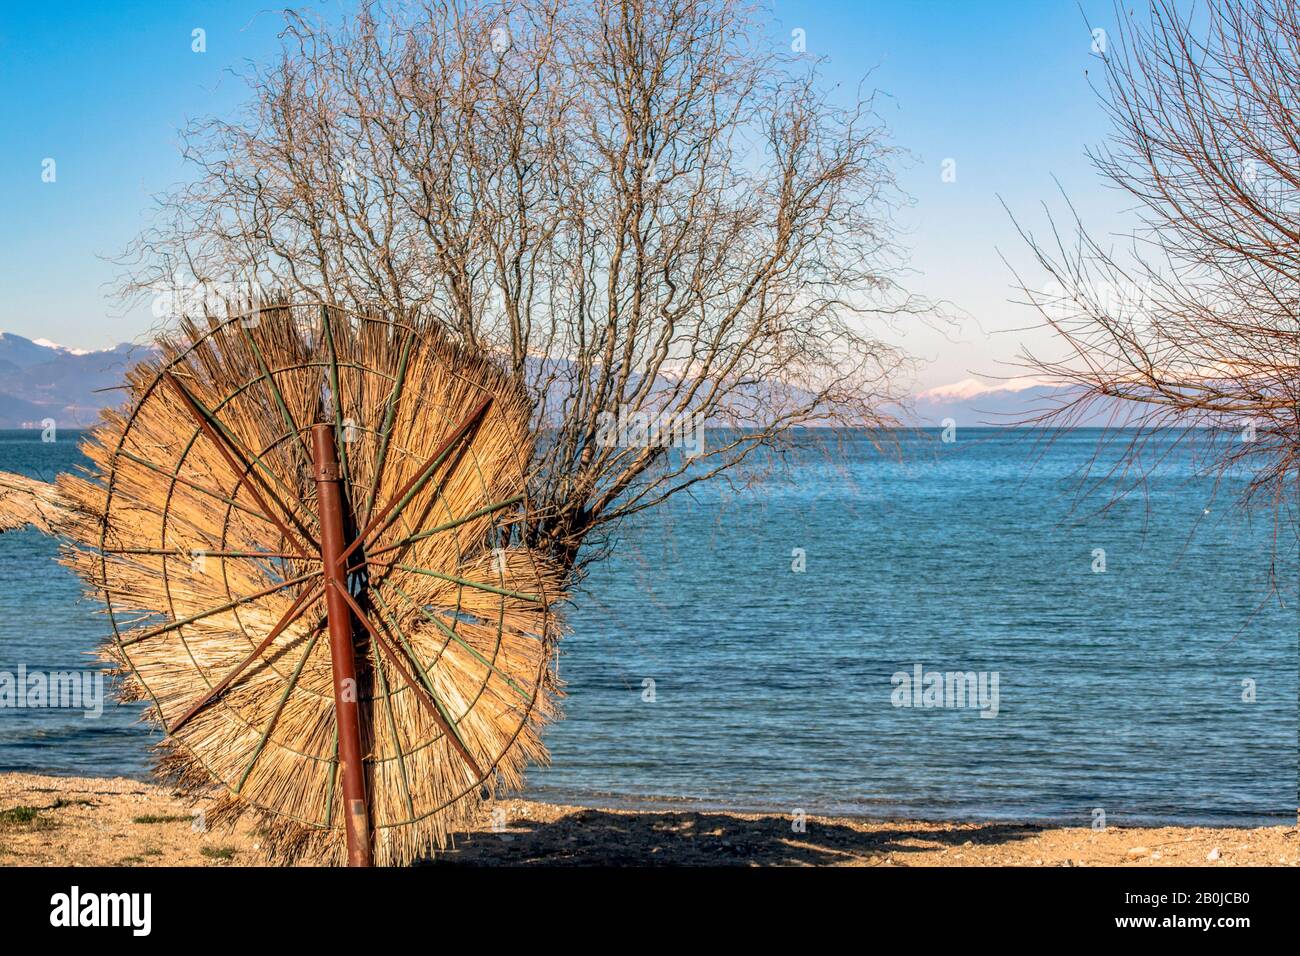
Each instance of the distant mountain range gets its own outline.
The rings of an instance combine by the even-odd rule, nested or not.
[[[910,407],[902,417],[910,424],[918,426],[942,426],[948,419],[960,427],[1009,426],[1027,424],[1063,407],[1071,393],[1062,387],[1026,377],[1006,379],[992,385],[973,378],[919,392],[912,398]],[[1119,401],[1094,401],[1089,404],[1086,415],[1070,417],[1071,426],[1117,426],[1125,424],[1126,416]]]
[[[42,427],[44,419],[53,419],[60,428],[90,427],[97,421],[99,409],[118,403],[123,395],[112,389],[122,383],[127,368],[151,355],[151,348],[123,343],[111,349],[91,351],[68,348],[42,339],[32,340],[10,333],[0,332],[0,428]],[[948,418],[960,426],[1012,425],[1024,422],[1060,404],[1060,392],[1056,387],[1029,378],[1011,379],[991,385],[973,378],[919,392],[912,398],[910,407],[902,416],[907,423],[918,426],[942,426]],[[1098,406],[1088,420],[1075,424],[1104,424],[1112,409]]]
[[[151,354],[148,348],[124,343],[110,349],[95,351],[73,349],[40,339],[32,340],[10,333],[0,332],[0,428],[42,427],[43,420],[52,419],[61,428],[89,427],[97,421],[99,409],[118,403],[122,397],[120,392],[109,390],[122,384],[126,370]]]
[[[907,417],[912,423],[923,426],[940,426],[950,419],[960,426],[1010,425],[1018,423],[1045,409],[1045,400],[1056,391],[1054,387],[1029,379],[1013,379],[992,386],[973,378],[922,391],[913,396]]]

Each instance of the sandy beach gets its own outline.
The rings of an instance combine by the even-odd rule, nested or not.
[[[1300,861],[1300,832],[1295,825],[1258,828],[1165,827],[1094,830],[1005,823],[957,823],[871,820],[808,816],[804,832],[794,832],[789,816],[751,813],[596,809],[505,799],[494,822],[490,814],[435,862],[444,865],[514,865],[971,866],[1296,866]],[[191,807],[168,788],[127,778],[106,779],[0,774],[0,866],[265,866],[253,827],[209,831],[194,822],[203,805]]]

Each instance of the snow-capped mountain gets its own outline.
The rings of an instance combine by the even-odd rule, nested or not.
[[[53,419],[60,427],[73,428],[91,426],[97,419],[99,410],[120,401],[122,394],[112,388],[121,384],[127,368],[150,355],[149,348],[127,344],[97,351],[70,348],[42,339],[31,340],[15,334],[0,332],[0,428],[37,427],[46,419]],[[1056,386],[1028,377],[988,381],[971,378],[917,392],[900,416],[908,425],[939,426],[949,419],[964,427],[1023,424],[1061,405],[1065,393]],[[1088,419],[1074,424],[1105,424],[1113,406],[1097,407]]]
[[[124,343],[110,349],[91,351],[64,347],[43,339],[31,340],[13,333],[0,333],[0,428],[39,427],[45,419],[53,419],[59,427],[74,428],[90,426],[97,420],[99,410],[120,400],[121,393],[107,389],[121,385],[127,368],[148,355],[148,349]]]
[[[999,380],[983,381],[973,378],[917,392],[905,417],[913,424],[920,426],[939,426],[949,419],[961,427],[1010,426],[1028,424],[1062,407],[1070,399],[1070,390],[1029,376]],[[1111,402],[1096,402],[1091,404],[1085,417],[1070,420],[1070,425],[1122,425],[1122,416],[1116,417],[1118,406]]]

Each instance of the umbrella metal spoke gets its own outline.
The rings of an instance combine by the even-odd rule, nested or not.
[[[318,583],[311,588],[303,591],[264,639],[234,668],[187,711],[169,730],[168,734],[174,734],[197,713],[215,699],[260,655],[291,624],[299,618],[305,609],[323,590],[323,585]]]
[[[303,670],[324,628],[318,625],[313,633],[303,654],[290,677],[265,728],[261,733],[253,754],[234,789],[234,793],[239,793],[242,789],[270,738],[272,732],[292,692],[296,686]]]
[[[396,636],[407,657],[415,666],[417,674],[428,691],[433,695],[433,689],[430,674],[437,661],[436,656],[427,666],[422,664],[418,655],[398,623],[395,616],[380,594],[375,591],[374,596],[383,614],[380,619],[386,623]]]
[[[274,523],[272,518],[240,503],[233,498],[220,493],[196,482],[162,468],[123,449],[120,454],[135,463],[145,467],[224,503],[238,510],[269,523]]]
[[[502,671],[456,633],[454,628],[448,626],[435,615],[419,604],[396,583],[386,582],[409,604],[431,623],[435,625],[448,638],[456,642],[482,664],[498,676],[526,701],[531,701],[531,696],[526,692],[510,677]],[[376,598],[381,600],[380,595],[376,592]]]
[[[449,715],[444,715],[441,703],[437,699],[436,695],[413,676],[399,654],[369,619],[362,609],[344,587],[330,583],[342,596],[354,614],[374,639],[382,651],[388,654],[390,660],[439,726],[447,736],[453,747],[476,775],[476,780],[482,780],[485,775],[452,725]]]
[[[164,377],[178,394],[204,434],[216,448],[236,476],[242,479],[246,474],[251,480],[247,483],[250,493],[295,550],[307,553],[295,536],[269,506],[256,487],[260,485],[298,529],[307,543],[314,547],[318,547],[312,535],[302,524],[293,510],[284,505],[250,464],[244,459],[240,450],[212,413],[205,408],[183,385],[171,372],[165,372]]]
[[[432,577],[479,590],[538,604],[546,603],[540,595],[529,594],[486,584],[469,579],[429,569],[397,563],[383,562],[366,559],[365,564],[388,568],[395,568],[409,572]]]
[[[266,478],[270,478],[286,492],[291,495],[298,495],[300,490],[288,483],[264,461],[262,455],[247,450],[233,433],[224,424],[214,410],[207,407],[197,396],[185,389],[179,380],[175,380],[177,385],[182,386],[182,390],[190,403],[213,427],[246,466],[246,470],[250,472],[268,494],[273,494],[266,482]],[[264,473],[265,477],[257,473],[258,468]],[[223,408],[231,399],[227,399],[222,405]],[[166,375],[176,378],[169,371]],[[269,449],[264,449],[263,454]],[[257,469],[251,466],[256,465]]]
[[[454,445],[470,431],[491,404],[492,398],[488,396],[482,400],[445,440],[423,468],[411,478],[377,516],[373,517],[339,558],[341,564],[361,546],[388,527],[402,513],[447,457]]]
[[[228,611],[234,608],[277,592],[286,588],[303,582],[322,574],[322,570],[316,570],[268,587],[254,593],[236,598],[225,604],[202,611],[183,619],[177,620],[149,631],[143,634],[121,640],[122,646],[129,646],[150,638],[169,632],[207,617]]]

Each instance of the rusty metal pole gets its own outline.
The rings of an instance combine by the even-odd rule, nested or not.
[[[334,425],[317,423],[311,428],[314,472],[318,497],[321,555],[325,579],[339,753],[349,866],[371,866],[373,862],[361,743],[360,716],[354,654],[352,613],[346,598],[346,576],[340,560],[346,546],[342,496]]]

